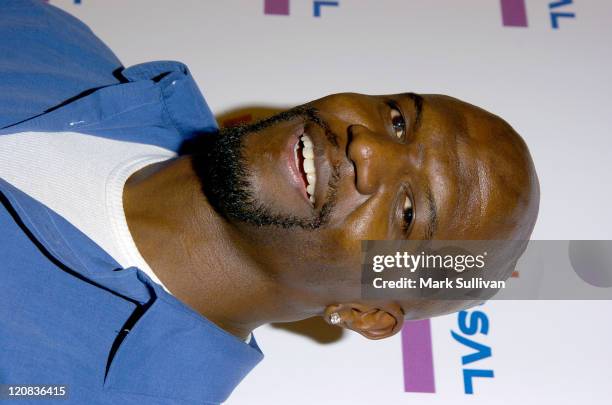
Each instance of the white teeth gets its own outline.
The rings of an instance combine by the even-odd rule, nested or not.
[[[303,135],[301,138],[302,141],[306,147],[308,147],[312,148],[313,144],[311,140],[307,135]]]
[[[303,154],[304,158],[313,159],[314,159],[314,153],[312,147],[307,147],[305,146],[303,150]]]
[[[313,145],[312,141],[308,135],[303,134],[300,139],[303,145],[302,151],[303,163],[303,169],[307,176],[307,185],[306,190],[310,201],[314,206],[315,202],[314,194],[316,185],[316,171],[314,163],[314,156]],[[295,155],[296,153],[296,162],[297,160],[298,146],[296,143]]]
[[[313,159],[311,159],[305,158],[303,164],[304,171],[307,173],[315,173],[315,168]]]

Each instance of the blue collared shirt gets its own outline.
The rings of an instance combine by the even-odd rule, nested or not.
[[[234,388],[263,357],[254,339],[248,345],[224,331],[167,293],[137,268],[123,268],[103,250],[70,223],[47,207],[0,178],[0,384],[55,384],[68,386],[69,404],[215,404],[225,401]],[[0,135],[31,131],[57,132],[70,131],[132,142],[152,144],[177,152],[183,142],[199,134],[218,131],[215,119],[185,65],[169,61],[148,63],[125,69],[109,49],[81,22],[61,11],[36,0],[0,0]]]

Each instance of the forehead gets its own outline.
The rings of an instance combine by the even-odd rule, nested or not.
[[[434,95],[422,95],[421,123],[413,138],[423,152],[423,165],[430,186],[432,198],[437,199],[439,227],[436,238],[463,239],[503,239],[512,235],[525,213],[526,202],[531,198],[530,159],[524,142],[504,120],[480,108],[448,96]],[[401,95],[395,95],[400,99],[405,98]]]
[[[423,120],[429,124],[428,136],[438,136],[446,141],[443,153],[454,166],[456,202],[452,207],[452,217],[448,228],[449,236],[455,237],[459,235],[464,238],[503,239],[516,236],[521,223],[525,222],[525,216],[530,214],[527,208],[532,197],[532,164],[526,147],[521,137],[502,119],[482,109],[449,97],[441,96],[431,96],[425,99],[428,101]]]

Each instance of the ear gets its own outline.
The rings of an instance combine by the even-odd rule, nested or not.
[[[394,303],[386,303],[379,305],[372,305],[357,303],[345,303],[328,305],[325,310],[324,317],[327,322],[333,325],[343,327],[359,333],[369,339],[377,340],[389,337],[401,330],[404,319],[404,314],[400,306]]]

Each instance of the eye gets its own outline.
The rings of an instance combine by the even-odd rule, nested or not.
[[[403,203],[403,230],[406,232],[409,228],[413,220],[414,213],[413,212],[413,207],[412,202],[409,196],[407,194]]]
[[[391,106],[390,115],[391,123],[395,134],[399,139],[403,139],[405,135],[406,131],[406,123],[404,117],[400,111],[397,107]]]

